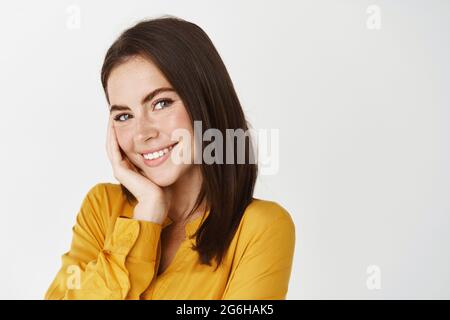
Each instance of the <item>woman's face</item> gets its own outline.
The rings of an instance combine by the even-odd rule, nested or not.
[[[145,176],[158,185],[162,187],[171,185],[182,175],[193,167],[192,161],[172,161],[172,153],[179,154],[184,147],[193,150],[194,144],[192,124],[183,102],[162,73],[152,62],[137,55],[113,69],[108,80],[107,89],[110,104],[111,116],[114,120],[114,126],[119,145],[128,158]],[[190,138],[189,142],[180,138],[175,138],[174,131],[184,129],[185,134],[189,133]],[[154,150],[151,159],[145,159],[143,154]],[[182,146],[183,142],[190,146]]]

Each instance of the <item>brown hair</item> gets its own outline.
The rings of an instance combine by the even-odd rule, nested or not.
[[[141,21],[121,34],[107,51],[101,71],[101,79],[108,103],[107,82],[113,68],[137,55],[150,59],[161,71],[177,92],[185,106],[192,122],[201,120],[203,132],[211,128],[218,129],[226,138],[226,129],[241,129],[245,131],[249,128],[227,69],[212,42],[205,32],[195,24],[172,16],[165,16],[160,18]],[[246,160],[255,155],[251,141],[245,144],[245,163],[241,164],[236,162],[237,146],[234,142],[234,148],[224,147],[222,154],[224,159],[235,159],[232,164],[221,164],[217,163],[200,165],[203,181],[196,203],[190,214],[194,212],[205,199],[211,213],[192,237],[196,236],[196,243],[193,248],[199,253],[201,263],[210,265],[210,259],[215,258],[217,262],[216,269],[221,262],[241,220],[243,213],[252,199],[257,176],[257,165]],[[123,191],[129,202],[137,199],[121,184]],[[205,149],[205,143],[202,138],[201,151]],[[226,151],[233,153],[230,158]]]

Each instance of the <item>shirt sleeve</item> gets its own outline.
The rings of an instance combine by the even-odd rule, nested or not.
[[[120,216],[115,219],[113,230],[110,236],[106,238],[106,227],[109,216],[105,211],[108,207],[102,184],[96,184],[88,193],[83,201],[74,226],[70,250],[62,255],[62,266],[45,294],[45,299],[49,300],[96,299],[113,299],[117,300],[130,299],[139,299],[151,282],[154,276],[160,235],[162,228],[160,224],[151,222],[135,220]]]
[[[275,220],[259,232],[256,233],[248,243],[237,266],[233,269],[222,298],[224,300],[282,300],[286,299],[291,271],[295,246],[295,226],[290,216],[285,216]]]

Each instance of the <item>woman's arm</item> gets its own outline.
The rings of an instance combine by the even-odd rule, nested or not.
[[[107,193],[104,184],[97,184],[87,194],[78,213],[75,226],[73,228],[73,236],[70,250],[62,256],[62,265],[55,278],[45,294],[45,299],[139,299],[140,295],[149,285],[154,277],[158,246],[162,226],[158,223],[118,217],[115,222],[112,234],[105,241],[108,215],[105,211],[108,207]]]

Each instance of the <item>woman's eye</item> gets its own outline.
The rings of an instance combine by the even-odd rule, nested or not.
[[[130,115],[128,114],[121,114],[117,115],[114,119],[115,121],[122,122],[126,121],[129,117],[129,116]],[[124,119],[125,116],[128,116],[128,117],[125,118],[127,119]]]
[[[169,99],[164,99],[157,101],[154,105],[154,110],[160,110],[169,106],[172,104],[173,100]]]

